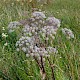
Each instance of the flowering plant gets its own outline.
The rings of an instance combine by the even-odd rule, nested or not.
[[[16,43],[16,45],[17,49],[16,49],[18,52],[21,51],[25,53],[26,55],[26,57],[33,57],[33,58],[37,63],[40,70],[40,72],[43,80],[44,78],[45,80],[46,76],[45,65],[45,57],[48,60],[50,67],[52,71],[52,79],[55,80],[54,73],[54,67],[50,60],[50,55],[55,54],[53,53],[58,53],[58,50],[55,48],[51,46],[49,46],[49,39],[51,39],[50,43],[51,42],[55,39],[55,36],[60,26],[60,20],[54,17],[46,17],[46,15],[42,12],[40,12],[36,11],[32,13],[32,17],[28,19],[19,21],[10,22],[9,27],[8,25],[9,32],[13,32],[15,30],[13,29],[19,28],[21,29],[20,38]],[[66,30],[64,29],[62,29],[62,31],[65,35],[66,33],[67,28]],[[68,29],[68,34],[70,31],[73,36],[73,33],[69,30]],[[75,37],[70,35],[70,34],[67,36],[73,37]],[[20,26],[24,26],[22,28],[18,27]]]

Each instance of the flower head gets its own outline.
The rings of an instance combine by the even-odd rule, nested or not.
[[[74,34],[73,33],[70,29],[64,28],[62,28],[62,33],[68,37],[66,38],[70,38],[68,39],[73,38],[74,38]]]
[[[16,28],[20,25],[23,25],[17,21],[13,21],[15,22],[10,22],[8,26],[9,32],[13,32],[15,28]]]
[[[32,16],[36,18],[37,19],[41,19],[46,18],[45,14],[42,12],[41,12],[36,11],[32,13]]]
[[[60,20],[54,17],[48,17],[46,21],[46,24],[50,26],[54,26],[54,30],[55,29],[59,27],[60,27]]]
[[[2,33],[2,37],[4,37],[4,38],[8,37],[7,33]]]

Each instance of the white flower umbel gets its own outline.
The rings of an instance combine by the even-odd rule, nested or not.
[[[14,22],[10,22],[8,26],[9,32],[13,32],[15,28],[16,28],[21,25],[23,25],[17,21],[12,21]]]
[[[55,38],[54,34],[55,36],[57,32],[58,31],[54,29],[54,26],[44,26],[41,31],[42,35],[43,36],[47,38],[48,37],[52,37],[50,38],[55,39]]]
[[[13,29],[11,28],[15,28],[19,25],[22,25],[17,21],[13,21],[15,22],[10,22],[8,26],[8,28]]]
[[[36,11],[32,13],[32,16],[36,18],[37,19],[41,19],[46,18],[45,14],[42,12],[41,12]]]
[[[73,33],[70,29],[64,28],[62,28],[62,32],[65,36],[66,34],[66,37],[70,39],[70,38],[74,38],[74,34]]]
[[[54,17],[48,17],[46,20],[46,24],[50,26],[54,26],[54,29],[56,29],[60,27],[60,20]]]
[[[47,51],[50,53],[58,53],[58,50],[55,48],[51,47],[47,47]]]
[[[53,55],[54,56],[53,54],[58,53],[58,50],[55,48],[49,45],[53,45],[52,42],[53,44],[53,39],[54,41],[58,28],[59,30],[60,24],[60,20],[54,17],[49,17],[47,18],[43,12],[36,11],[32,13],[32,17],[28,19],[20,21],[20,23],[18,22],[11,22],[8,27],[10,32],[12,32],[15,28],[16,30],[17,26],[21,25],[24,27],[20,28],[19,27],[21,33],[20,34],[20,38],[16,43],[16,50],[19,51],[26,53],[26,57],[31,57],[36,61],[40,68],[41,72],[41,74],[44,74],[46,72],[45,69],[44,64],[45,66],[45,59],[47,59],[49,63],[52,70],[52,74],[53,72],[54,74],[52,67],[52,64],[49,57]],[[69,37],[74,38],[74,35],[70,29],[64,28],[63,27],[62,32]],[[53,73],[53,78],[54,76],[54,75]]]
[[[42,12],[41,12],[36,11],[32,13],[32,16],[29,20],[28,18],[28,23],[25,25],[24,26],[22,30],[23,34],[23,36],[19,39],[20,40],[16,42],[16,47],[18,48],[17,51],[21,50],[22,51],[28,54],[25,56],[30,56],[34,57],[35,55],[37,57],[44,56],[42,57],[46,56],[46,57],[50,56],[49,53],[57,53],[58,51],[57,52],[56,48],[49,47],[45,47],[43,46],[42,48],[41,44],[43,44],[41,40],[42,40],[40,36],[41,33],[42,37],[44,37],[45,40],[49,40],[50,36],[52,39],[55,39],[55,36],[59,27],[60,27],[60,21],[54,17],[48,17],[47,19],[43,19],[46,18],[45,14]],[[31,37],[28,37],[29,36]]]

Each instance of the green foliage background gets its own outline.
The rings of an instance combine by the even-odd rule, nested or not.
[[[37,3],[36,7],[41,9],[47,12],[47,16],[52,15],[61,20],[61,27],[63,27],[70,28],[73,32],[75,35],[75,39],[67,40],[63,34],[62,35],[61,31],[58,31],[58,34],[56,35],[56,39],[54,40],[52,46],[56,45],[58,49],[58,54],[53,54],[53,57],[51,57],[52,62],[54,62],[55,66],[55,74],[56,80],[80,80],[80,0],[52,0],[52,3],[48,4],[44,4],[42,7],[42,4]],[[24,53],[18,53],[17,54],[15,45],[17,38],[16,38],[18,34],[14,32],[15,33],[9,34],[8,35],[8,37],[6,39],[2,38],[1,34],[4,32],[8,33],[7,26],[8,26],[9,22],[13,21],[17,21],[28,18],[30,15],[31,10],[32,12],[32,6],[27,3],[27,0],[24,0],[24,2],[20,1],[12,0],[0,0],[0,80],[41,80],[40,71],[39,73],[39,68],[37,66],[36,62],[29,58],[26,58]],[[47,72],[47,80],[51,80],[51,71],[47,61],[46,60],[46,64],[45,68]],[[4,47],[4,43],[7,42],[8,42],[8,46]],[[6,30],[4,31],[2,31],[2,27],[5,27]]]

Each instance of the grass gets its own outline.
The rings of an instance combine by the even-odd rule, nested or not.
[[[39,4],[40,9],[41,8],[47,12],[47,15],[53,15],[61,20],[61,27],[66,27],[71,29],[75,35],[75,38],[70,40],[67,40],[63,34],[59,30],[58,33],[55,40],[54,39],[52,46],[56,45],[58,49],[58,54],[53,54],[53,56],[51,56],[51,61],[54,62],[55,66],[55,74],[56,80],[80,80],[80,45],[80,13],[80,0],[53,0],[53,3],[50,5],[43,5],[43,7],[42,8]],[[27,4],[25,1],[22,5],[22,1],[18,2],[15,0],[9,0],[5,1],[4,0],[0,1],[0,80],[41,80],[40,71],[39,73],[39,68],[37,66],[36,62],[31,59],[25,57],[25,54],[21,53],[17,53],[16,50],[15,45],[17,38],[14,38],[18,35],[14,33],[12,34],[8,34],[8,37],[5,39],[1,37],[1,34],[4,32],[8,33],[7,27],[9,23],[9,22],[13,21],[17,21],[22,19],[26,19],[31,11],[31,5],[27,6]],[[51,80],[51,74],[50,76],[51,71],[48,64],[48,61],[46,61],[46,66],[45,68],[47,72],[47,80]],[[4,44],[7,40],[8,44],[8,46],[4,46]],[[4,31],[2,31],[2,27],[5,27],[6,30]]]

